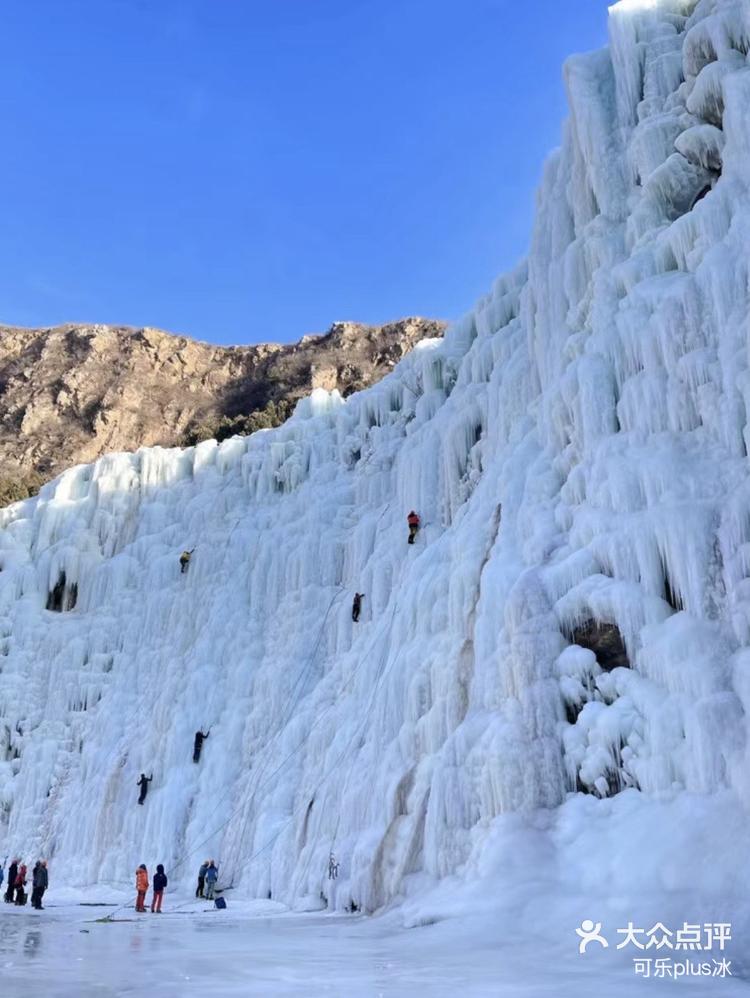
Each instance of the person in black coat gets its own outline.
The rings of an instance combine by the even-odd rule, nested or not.
[[[352,608],[352,619],[354,622],[358,622],[361,612],[362,600],[365,594],[357,592],[354,597]]]
[[[7,888],[4,897],[5,903],[12,903],[14,899],[15,883],[18,872],[18,860],[14,859],[8,869],[7,880]]]
[[[157,864],[157,871],[154,875],[153,880],[153,895],[151,909],[151,913],[161,913],[161,908],[163,893],[168,883],[168,879],[164,871],[164,866],[161,864]]]
[[[201,753],[204,740],[210,736],[210,728],[209,731],[205,734],[200,730],[195,733],[193,759],[194,763],[198,763],[200,758]]]
[[[140,805],[144,804],[148,790],[148,784],[152,781],[153,773],[152,773],[151,777],[147,777],[142,772],[140,778],[137,784],[140,788],[140,794],[138,802]]]
[[[41,907],[38,901],[38,895],[41,885],[41,879],[40,875],[41,867],[41,861],[37,861],[34,866],[32,873],[32,887],[31,904],[34,909]]]
[[[34,908],[38,910],[43,910],[42,901],[45,892],[48,886],[48,873],[46,861],[38,861],[35,865],[32,877],[32,882],[33,886],[31,903]]]
[[[201,865],[198,872],[198,878],[197,887],[195,895],[197,897],[204,897],[204,892],[205,876],[210,862],[206,859]]]

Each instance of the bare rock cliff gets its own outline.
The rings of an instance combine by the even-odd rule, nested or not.
[[[221,347],[148,328],[139,329],[98,325],[66,325],[44,330],[0,326],[0,481],[0,502],[20,497],[27,485],[48,478],[67,466],[90,461],[107,451],[135,449],[143,445],[171,445],[192,443],[207,436],[224,436],[278,423],[290,413],[296,401],[314,387],[337,388],[345,395],[365,387],[384,376],[420,339],[442,335],[444,324],[435,320],[408,318],[377,327],[341,321],[322,336],[306,336],[294,344]]]

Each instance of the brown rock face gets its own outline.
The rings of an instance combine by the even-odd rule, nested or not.
[[[383,377],[421,338],[443,335],[444,323],[420,318],[409,318],[377,327],[345,322],[334,324],[326,335],[304,337],[296,344],[219,347],[149,328],[67,325],[45,330],[0,326],[0,478],[50,477],[70,465],[90,461],[110,450],[132,450],[144,445],[180,445],[210,435],[220,426],[224,434],[263,424],[242,421],[255,413],[274,424],[290,411],[295,402],[314,387],[337,388],[345,395],[365,387]]]

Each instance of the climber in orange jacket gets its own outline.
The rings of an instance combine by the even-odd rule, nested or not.
[[[407,521],[409,528],[408,544],[413,544],[415,538],[420,526],[420,519],[417,513],[413,510],[407,515]]]
[[[145,864],[141,864],[136,871],[136,885],[137,895],[135,909],[138,912],[145,912],[145,900],[149,885],[148,873]]]

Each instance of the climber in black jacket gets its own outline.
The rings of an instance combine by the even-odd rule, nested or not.
[[[142,772],[140,778],[137,784],[140,788],[140,794],[138,802],[140,805],[144,804],[148,790],[148,784],[153,780],[153,772],[150,777],[146,777]]]
[[[353,598],[352,611],[352,619],[354,622],[358,622],[361,610],[362,600],[365,594],[357,592]]]
[[[204,740],[209,737],[210,729],[205,735],[200,729],[195,735],[194,744],[193,762],[198,763],[199,762]]]

